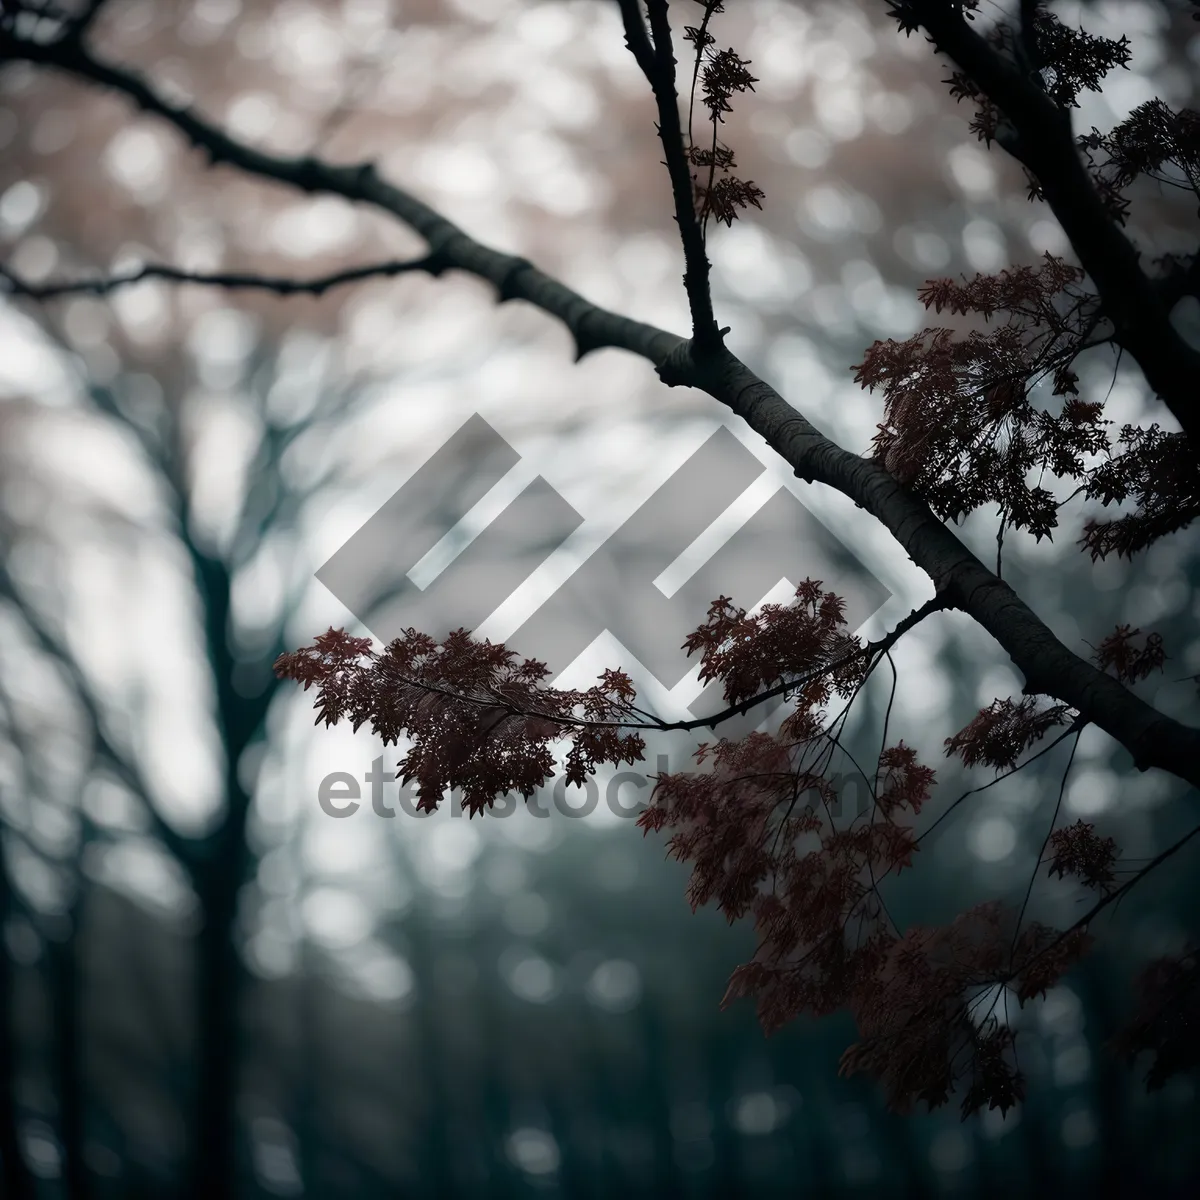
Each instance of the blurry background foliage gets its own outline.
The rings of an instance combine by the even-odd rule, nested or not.
[[[606,350],[572,366],[567,335],[546,318],[456,276],[378,282],[313,301],[144,284],[108,299],[0,306],[0,772],[6,1092],[37,1195],[171,1195],[235,1120],[231,1157],[243,1196],[585,1196],[1169,1194],[1196,1173],[1196,1095],[1186,1079],[1149,1098],[1101,1049],[1125,1004],[1128,970],[1195,928],[1189,862],[1169,865],[1110,920],[1102,954],[1024,1016],[1031,1102],[1009,1117],[887,1116],[870,1086],[835,1076],[848,1024],[795,1025],[765,1043],[748,1005],[717,1012],[727,972],[749,951],[749,933],[685,906],[686,872],[624,820],[453,819],[326,818],[315,800],[323,776],[398,758],[365,736],[312,730],[309,698],[272,680],[273,657],[348,617],[311,574],[471,412],[481,412],[581,513],[615,528],[721,416],[713,401],[660,386],[644,365]],[[594,300],[679,331],[687,328],[681,266],[646,86],[624,46],[615,7],[599,0],[110,0],[96,43],[255,144],[347,161],[366,157],[485,242],[531,258]],[[929,275],[995,270],[1066,246],[1010,161],[974,142],[923,39],[904,39],[872,0],[743,0],[721,18],[720,38],[751,60],[760,81],[729,122],[740,165],[766,192],[765,210],[711,235],[717,311],[735,351],[844,444],[865,450],[880,412],[849,371],[874,338],[907,336],[925,324],[914,293]],[[209,170],[162,125],[62,79],[10,64],[0,71],[0,256],[31,281],[109,271],[136,260],[303,275],[419,249],[416,240],[378,215]],[[1005,573],[1072,646],[1125,622],[1162,631],[1171,661],[1145,692],[1164,711],[1182,712],[1200,664],[1194,543],[1167,541],[1134,564],[1090,564],[1065,538],[1051,546],[1011,537]],[[904,902],[913,919],[1022,889],[1045,828],[1063,756],[971,799],[926,850]],[[892,729],[938,762],[943,738],[1020,681],[971,623],[947,615],[926,623],[897,649],[901,703]],[[1192,106],[1200,42],[1182,4],[1056,4],[1062,18],[1132,41],[1133,63],[1077,113],[1077,128],[1107,127],[1149,97]],[[1087,732],[1064,798],[1067,818],[1097,819],[1133,858],[1151,855],[1196,806]],[[1099,352],[1082,384],[1118,423],[1139,420],[1150,404],[1138,374]],[[1136,237],[1158,252],[1187,249],[1195,213],[1150,195],[1135,215]],[[800,493],[856,546],[877,536],[809,488]],[[875,737],[889,679],[862,701],[857,735]],[[983,514],[965,533],[987,557],[994,529]]]

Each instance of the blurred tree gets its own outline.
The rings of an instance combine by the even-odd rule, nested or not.
[[[262,269],[233,271],[148,264],[98,275],[94,280],[32,283],[14,270],[5,272],[15,292],[42,299],[114,292],[139,281],[187,282],[224,289],[250,287],[277,294],[312,293],[318,296],[338,285],[417,272],[440,274],[448,268],[470,271],[498,287],[502,298],[523,298],[565,321],[581,353],[609,345],[632,350],[654,361],[664,381],[701,387],[744,417],[778,449],[802,478],[834,484],[887,524],[939,587],[935,602],[918,611],[920,619],[946,607],[962,607],[998,638],[1026,676],[1027,689],[1057,698],[1074,711],[1062,714],[1076,735],[1088,721],[1104,729],[1133,753],[1139,767],[1160,766],[1193,784],[1195,735],[1168,718],[1157,717],[1123,688],[1071,654],[999,580],[999,555],[995,574],[987,570],[936,518],[955,517],[970,507],[1000,504],[1001,541],[1005,527],[1035,529],[1054,520],[1038,487],[1025,486],[1027,448],[1013,431],[1022,425],[1039,429],[1045,441],[1034,448],[1052,472],[1065,477],[1083,468],[1061,469],[1073,454],[1091,455],[1099,444],[1091,440],[1096,417],[1078,406],[1056,424],[1034,417],[1024,394],[1025,381],[1053,366],[1068,372],[1074,356],[1096,332],[1096,324],[1081,324],[1119,301],[1111,340],[1135,358],[1167,401],[1194,382],[1186,352],[1166,329],[1161,295],[1128,291],[1128,278],[1117,279],[1106,298],[1103,287],[1107,258],[1094,249],[1088,270],[1099,290],[1099,307],[1088,307],[1097,298],[1073,294],[1069,267],[1051,267],[1041,276],[1025,274],[1000,284],[989,277],[962,288],[944,284],[928,301],[988,313],[1010,309],[1019,332],[1025,304],[1033,304],[1042,323],[1029,327],[1035,338],[1045,332],[1049,312],[1065,322],[1050,342],[1030,351],[1031,342],[985,346],[967,339],[939,358],[921,338],[905,344],[909,358],[894,363],[886,356],[899,353],[893,343],[874,347],[861,371],[885,387],[887,421],[878,443],[885,466],[910,489],[897,486],[882,468],[840,450],[821,436],[722,346],[707,280],[705,219],[731,223],[739,204],[758,204],[762,195],[749,183],[737,184],[732,175],[721,174],[724,147],[692,146],[679,129],[665,24],[666,4],[650,4],[650,31],[643,28],[641,12],[624,5],[630,47],[657,93],[659,122],[672,175],[678,220],[688,255],[688,297],[696,325],[690,342],[600,311],[521,260],[487,250],[412,197],[389,184],[374,167],[333,166],[311,157],[270,154],[230,136],[181,105],[180,86],[162,86],[95,54],[91,39],[104,36],[105,5],[91,3],[78,12],[61,12],[50,6],[7,4],[0,52],[5,60],[49,67],[116,91],[152,115],[165,118],[213,159],[269,180],[367,203],[405,222],[428,243],[428,252],[409,258],[384,257],[364,268],[333,268],[324,275],[297,280]],[[252,873],[253,852],[246,838],[253,776],[246,764],[263,729],[276,684],[265,669],[282,649],[292,599],[282,604],[264,628],[255,628],[243,644],[233,609],[234,581],[260,550],[266,530],[294,525],[299,499],[280,487],[282,460],[293,441],[325,420],[345,418],[342,393],[327,393],[316,416],[278,427],[265,409],[258,412],[260,434],[246,473],[252,481],[230,532],[215,542],[198,529],[191,464],[196,447],[189,438],[182,373],[156,370],[157,378],[169,381],[162,412],[147,422],[125,380],[91,385],[94,408],[127,431],[146,457],[167,500],[168,526],[185,555],[196,596],[214,705],[214,724],[225,762],[219,819],[201,834],[183,836],[149,801],[155,790],[141,778],[135,755],[106,729],[105,705],[63,638],[15,585],[5,593],[21,611],[32,640],[72,674],[72,692],[84,700],[84,720],[101,759],[144,803],[157,835],[185,867],[203,916],[197,947],[196,1013],[199,1019],[199,1094],[193,1140],[192,1186],[196,1195],[228,1195],[236,1172],[235,1101],[240,1056],[236,1014],[243,997],[244,977],[234,938],[240,896]],[[957,86],[978,101],[985,122],[997,104],[1021,132],[1020,107],[1027,104],[1033,129],[1046,114],[1027,92],[1035,71],[1055,70],[1052,88],[1072,83],[1063,61],[1031,64],[1020,57],[1030,40],[999,40],[986,57],[965,66],[960,57],[982,54],[980,40],[967,37],[954,5],[895,5],[898,15],[922,22],[967,75]],[[1155,508],[1157,483],[1145,465],[1153,455],[1186,445],[1183,435],[1159,435],[1128,444],[1116,472],[1105,473],[1087,460],[1087,480],[1100,497],[1131,487],[1142,487],[1142,529],[1152,520],[1151,533],[1163,532],[1163,513]],[[56,948],[54,975],[63,1004],[56,1010],[62,1050],[63,1112],[62,1138],[72,1185],[81,1190],[84,1183],[70,1171],[80,1155],[80,1137],[67,1113],[80,1084],[68,1080],[80,1061],[69,1039],[79,1019],[71,1004],[76,992],[71,938]],[[821,649],[811,661],[781,660],[777,653],[763,665],[759,646],[751,646],[753,691],[729,693],[731,705],[756,699],[761,687],[795,688],[797,674],[809,675],[826,661],[833,628],[816,639]],[[784,626],[767,621],[745,625],[722,610],[705,633],[706,664],[727,685],[748,666],[745,661],[718,661],[726,635],[737,628],[761,637],[778,637]],[[703,66],[704,95],[718,119],[729,99],[752,84],[740,57],[728,50]],[[1058,865],[1099,886],[1107,883],[1109,866],[1103,840],[1089,837],[1056,848]],[[999,437],[1002,470],[991,460],[952,461],[958,443],[930,445],[930,434],[941,436],[976,422]],[[1131,679],[1157,665],[1152,643],[1119,637],[1104,644],[1102,663]],[[1184,454],[1170,486],[1167,521],[1185,518],[1195,464]],[[1020,750],[1042,726],[1029,723],[1029,710],[992,710],[1010,721],[1000,733],[1017,739]],[[894,756],[881,761],[913,784],[906,795],[892,798],[916,806],[923,792],[913,764],[894,746]],[[574,703],[542,691],[516,691],[507,702],[518,708],[532,701],[541,712],[552,702],[557,718],[572,711]],[[959,743],[965,760],[993,761],[998,747],[980,737]],[[1034,172],[1044,187],[1061,162],[1074,160],[1073,152],[1056,157],[1043,147]],[[1105,157],[1102,168],[1120,172],[1124,147],[1119,140],[1089,147]],[[990,89],[997,62],[1003,66],[997,87],[1015,86],[1013,71],[1023,72],[1018,99],[1008,104]],[[922,405],[904,405],[912,371],[928,371]],[[422,780],[427,799],[440,798],[445,786],[463,782],[454,774]],[[1077,54],[1080,43],[1061,39],[1057,26],[1050,26],[1048,40],[1058,53]],[[647,1091],[647,1123],[663,1124],[662,1105]],[[862,657],[873,667],[898,638],[894,635]],[[93,261],[74,264],[104,270],[114,255],[97,247]],[[323,137],[335,133],[340,114],[353,108],[353,99],[333,111]],[[990,468],[981,491],[964,494],[982,465]],[[1140,872],[1105,894],[1106,905],[1143,876]],[[589,750],[596,759],[614,750],[613,744],[599,739]],[[728,798],[736,818],[748,798],[740,792]],[[1088,226],[1075,247],[1082,261],[1093,226]],[[995,736],[997,721],[974,727],[975,735]],[[492,779],[476,798],[490,799],[499,785]],[[435,1169],[444,1169],[449,1147],[435,1154]],[[617,693],[615,711],[624,721],[626,697]],[[719,5],[704,5],[703,29]],[[1176,416],[1186,431],[1186,395]],[[1171,279],[1187,276],[1186,264],[1177,263]],[[1137,530],[1138,520],[1118,526],[1118,531]],[[80,848],[91,839],[91,831],[79,832]],[[453,683],[454,667],[437,667]],[[1068,301],[1065,315],[1056,306],[1064,294]],[[1105,187],[1117,186],[1101,171],[1099,178]],[[801,623],[788,634],[811,634]],[[363,711],[373,718],[376,696]],[[1072,225],[1055,209],[1069,236]],[[1066,95],[1051,95],[1056,104],[1068,103]],[[1116,222],[1110,221],[1102,227],[1109,238]],[[697,33],[697,49],[703,51],[704,34]],[[963,377],[970,377],[970,388],[957,387]],[[1055,183],[1051,182],[1048,197],[1053,208]],[[602,705],[614,701],[611,696],[594,698]],[[687,179],[689,166],[697,169],[694,180]],[[252,368],[266,370],[252,355]],[[1114,548],[1131,551],[1134,541]],[[1035,36],[1034,52],[1045,51]],[[661,1186],[672,1187],[668,1171]],[[1037,148],[1042,140],[1026,133]],[[742,900],[726,904],[737,911]],[[1000,144],[1014,143],[1006,133]]]
[[[223,774],[218,811],[208,827],[182,833],[152,800],[156,789],[147,780],[133,729],[118,732],[111,698],[70,639],[69,584],[54,536],[78,536],[79,527],[57,530],[37,521],[5,529],[8,560],[41,558],[58,601],[47,608],[5,567],[0,567],[0,591],[31,650],[64,679],[77,726],[58,729],[93,749],[89,772],[98,770],[140,803],[141,820],[181,866],[200,913],[191,1005],[196,1033],[190,1186],[195,1196],[230,1195],[237,1170],[235,1127],[245,973],[235,937],[242,889],[253,876],[255,857],[247,835],[256,748],[261,748],[268,711],[279,686],[270,666],[285,647],[284,631],[297,599],[284,595],[251,618],[236,616],[233,596],[237,579],[286,547],[305,502],[306,488],[286,484],[279,463],[299,438],[319,435],[322,423],[351,416],[364,394],[363,381],[352,374],[326,383],[317,367],[307,382],[315,397],[300,419],[266,407],[272,377],[287,386],[279,366],[281,348],[259,343],[238,363],[229,386],[263,376],[266,385],[246,392],[253,405],[253,442],[245,464],[247,484],[227,527],[215,530],[203,511],[194,469],[194,432],[185,385],[189,369],[182,353],[170,365],[159,359],[155,373],[166,388],[139,409],[138,374],[132,370],[111,383],[87,382],[93,410],[128,435],[164,504],[147,530],[150,546],[133,544],[134,560],[162,551],[161,537],[180,550],[194,591]],[[68,898],[60,917],[45,919],[64,1182],[73,1198],[86,1194],[83,1063],[80,1007],[88,991],[81,975],[78,938],[88,885],[82,857],[107,840],[82,810],[67,854],[55,862]],[[102,538],[127,523],[117,514],[100,509],[84,516]],[[31,799],[41,790],[27,774],[22,795]],[[5,1155],[5,1166],[19,1173],[20,1161]],[[131,368],[138,347],[127,345]]]

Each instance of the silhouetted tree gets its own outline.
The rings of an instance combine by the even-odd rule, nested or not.
[[[964,764],[1011,774],[1055,728],[1066,740],[1095,725],[1127,750],[1137,766],[1200,785],[1200,731],[1151,707],[1132,690],[1166,660],[1159,635],[1123,626],[1099,640],[1090,661],[1062,642],[1001,576],[1005,531],[1052,537],[1066,502],[1043,484],[1046,478],[1103,505],[1132,502],[1122,517],[1086,520],[1082,542],[1094,559],[1134,554],[1188,527],[1200,511],[1197,397],[1200,352],[1180,327],[1179,306],[1200,292],[1194,254],[1168,256],[1148,269],[1124,226],[1138,183],[1200,189],[1200,117],[1151,100],[1106,134],[1075,132],[1069,110],[1129,56],[1127,43],[1072,30],[1035,0],[983,31],[977,0],[889,0],[901,33],[924,35],[952,65],[951,93],[974,106],[973,130],[1018,160],[1067,237],[1078,264],[1059,257],[968,280],[930,280],[920,298],[964,323],[870,346],[857,369],[859,383],[883,393],[883,419],[869,455],[839,447],[726,347],[709,284],[708,233],[767,198],[744,178],[721,131],[733,101],[758,83],[735,48],[719,49],[711,26],[722,4],[701,0],[697,25],[684,27],[692,98],[685,121],[667,0],[619,0],[627,45],[650,86],[686,265],[684,285],[693,325],[688,339],[596,307],[526,260],[488,249],[367,163],[344,165],[266,152],[238,139],[132,70],[95,54],[89,41],[101,3],[71,13],[35,3],[6,3],[0,55],[110,90],[171,125],[214,163],[309,193],[333,194],[389,215],[425,239],[427,252],[301,280],[146,263],[122,275],[34,284],[5,269],[11,292],[40,301],[76,294],[104,295],[144,279],[315,295],[366,278],[463,270],[561,320],[582,355],[610,346],[648,359],[665,385],[695,387],[723,403],[767,441],[802,480],[835,488],[884,525],[931,582],[935,594],[881,640],[863,644],[846,630],[842,600],[809,579],[790,604],[751,615],[722,596],[685,647],[724,688],[728,709],[701,721],[669,724],[638,708],[630,679],[614,670],[583,692],[549,688],[546,668],[461,631],[440,642],[413,631],[381,650],[337,630],[278,660],[277,673],[318,689],[319,717],[368,725],[387,742],[411,742],[400,769],[430,810],[454,787],[474,813],[511,790],[528,796],[553,773],[552,744],[569,739],[568,781],[580,783],[600,764],[636,761],[646,732],[712,727],[782,694],[795,704],[780,730],[700,748],[700,773],[662,775],[642,826],[673,831],[672,852],[693,864],[692,904],[716,900],[731,919],[753,914],[760,941],[754,960],[735,972],[729,995],[755,994],[768,1029],[806,1012],[852,1011],[862,1033],[843,1066],[882,1078],[895,1104],[942,1103],[961,1083],[964,1112],[1011,1105],[1024,1093],[1010,1026],[996,1010],[1008,989],[1022,1004],[1052,986],[1089,948],[1088,926],[1200,831],[1192,828],[1142,866],[1122,872],[1117,843],[1085,822],[1048,829],[1035,869],[1071,878],[1096,898],[1066,929],[1025,920],[1028,905],[979,904],[943,926],[900,928],[890,915],[879,884],[914,861],[917,817],[933,795],[934,773],[904,741],[887,741],[864,775],[874,802],[868,816],[840,826],[824,812],[844,714],[900,638],[938,612],[965,612],[1001,645],[1025,679],[1023,696],[997,699],[945,743]],[[198,955],[197,1010],[201,1023],[196,1195],[220,1195],[234,1175],[233,1107],[239,966],[231,934],[248,863],[245,836],[249,801],[237,765],[263,723],[272,688],[245,696],[229,641],[231,564],[182,535],[200,596],[226,765],[224,816],[208,838],[172,846],[189,869],[205,919]],[[1187,954],[1150,970],[1143,1017],[1128,1035],[1128,1048],[1157,1052],[1151,1083],[1194,1063],[1195,959]],[[1112,346],[1134,361],[1165,408],[1164,423],[1108,435],[1103,403],[1082,399],[1073,365],[1095,346]],[[1000,511],[994,571],[946,524],[992,507]],[[171,456],[152,446],[178,499],[180,529],[188,529],[186,489]]]

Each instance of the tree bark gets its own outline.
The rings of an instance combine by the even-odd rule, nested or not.
[[[20,1148],[16,1086],[19,1067],[16,1038],[14,1005],[16,974],[5,935],[13,913],[11,881],[8,874],[2,837],[0,839],[0,1180],[3,1184],[3,1195],[12,1200],[33,1200],[33,1182]]]
[[[232,937],[240,882],[232,865],[220,855],[208,868],[201,896],[204,923],[198,939],[195,1000],[196,1006],[198,1068],[191,1170],[188,1193],[195,1200],[224,1200],[234,1195],[237,1170],[236,1104],[239,1051],[238,1009],[241,992],[241,966]]]
[[[90,1190],[88,1173],[84,1157],[86,1109],[84,1069],[84,1047],[81,1024],[82,1006],[82,984],[80,931],[83,912],[83,882],[80,876],[76,883],[79,893],[61,924],[60,936],[48,941],[54,1028],[54,1070],[59,1107],[58,1130],[63,1156],[62,1179],[67,1200],[86,1200]]]

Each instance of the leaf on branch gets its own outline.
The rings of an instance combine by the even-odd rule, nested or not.
[[[691,146],[688,151],[689,161],[694,165],[702,167],[714,167],[718,170],[725,171],[736,167],[733,150],[726,146],[718,143],[711,147]]]
[[[1173,1076],[1200,1067],[1200,959],[1193,948],[1180,955],[1157,959],[1146,967],[1138,982],[1139,999],[1134,1017],[1114,1040],[1113,1048],[1130,1062],[1144,1052],[1153,1056],[1145,1078],[1148,1090],[1158,1090]]]
[[[961,280],[929,280],[919,294],[925,306],[938,312],[1006,319],[989,332],[973,330],[960,337],[948,328],[927,329],[904,341],[876,341],[855,369],[855,379],[863,388],[884,390],[884,418],[873,441],[873,455],[892,475],[922,496],[942,519],[957,521],[985,504],[999,504],[1010,528],[1027,530],[1039,540],[1057,529],[1059,506],[1051,490],[1034,481],[1045,472],[1063,479],[1083,480],[1089,471],[1087,460],[1108,451],[1109,441],[1101,405],[1081,402],[1072,365],[1086,342],[1097,310],[1095,298],[1080,290],[1081,270],[1048,254],[1041,263]],[[1057,413],[1032,402],[1030,385],[1049,374],[1063,403]]]
[[[820,580],[807,579],[798,586],[792,605],[768,604],[752,617],[726,597],[720,597],[710,606],[705,624],[688,636],[683,645],[689,656],[699,652],[701,665],[700,682],[722,681],[727,702],[734,705],[786,680],[801,679],[797,686],[808,704],[821,704],[836,692],[848,697],[861,681],[864,667],[861,642],[847,630],[844,600],[831,592],[822,592]]]
[[[998,773],[1012,769],[1022,754],[1045,735],[1051,728],[1068,723],[1074,711],[1062,703],[1038,711],[1038,696],[1028,695],[1015,704],[1011,698],[996,699],[989,707],[980,711],[972,721],[954,736],[945,740],[946,756],[958,755],[966,767],[985,765],[994,767]]]
[[[1133,498],[1135,511],[1111,521],[1088,520],[1081,543],[1095,561],[1113,553],[1130,558],[1164,536],[1185,528],[1200,516],[1200,463],[1185,433],[1168,433],[1155,424],[1146,428],[1124,425],[1118,442],[1126,449],[1099,465],[1089,476],[1084,494],[1106,506]]]
[[[1053,831],[1049,839],[1051,861],[1048,874],[1063,877],[1070,875],[1076,876],[1087,886],[1107,892],[1111,890],[1114,880],[1113,867],[1119,852],[1115,841],[1112,837],[1100,838],[1095,832],[1094,825],[1080,819],[1074,825]]]
[[[1020,932],[1013,949],[1012,971],[1018,1002],[1022,1005],[1035,996],[1044,995],[1061,980],[1068,970],[1083,958],[1093,945],[1093,939],[1083,926],[1064,933],[1035,921]]]
[[[879,769],[882,779],[877,790],[878,808],[889,818],[899,809],[909,809],[914,814],[918,814],[923,804],[929,799],[936,777],[935,771],[917,762],[915,749],[907,746],[901,741],[896,746],[885,749],[880,756]]]
[[[858,989],[851,1004],[862,1039],[843,1054],[841,1074],[868,1073],[883,1083],[890,1106],[903,1113],[922,1100],[931,1109],[942,1105],[962,1082],[970,1085],[963,1103],[964,1117],[984,1105],[1006,1109],[1023,1095],[1023,1079],[1009,1060],[1013,1037],[989,1012],[977,1016],[975,1009],[1003,976],[1014,915],[994,901],[967,910],[948,926],[913,928],[889,946],[872,977]]]
[[[1078,96],[1084,91],[1098,91],[1105,77],[1114,69],[1126,67],[1131,57],[1128,38],[1111,39],[1092,35],[1083,30],[1065,25],[1057,16],[1038,4],[1028,33],[1036,49],[1036,72],[1038,85],[1060,108],[1078,107]],[[980,84],[967,72],[955,71],[946,82],[955,101],[969,100],[977,106],[969,128],[987,145],[996,139],[1004,119],[1001,110]],[[1023,72],[1031,69],[1020,32],[1010,22],[1000,21],[984,36],[994,50]],[[911,12],[902,18],[902,28],[913,23]]]
[[[696,182],[695,187],[698,215],[702,220],[711,214],[719,222],[731,227],[732,221],[737,218],[740,210],[751,205],[761,210],[761,201],[765,196],[764,192],[751,181],[742,181],[733,176],[725,175],[715,180],[711,188]]]
[[[1095,128],[1076,139],[1085,157],[1095,185],[1111,214],[1123,224],[1129,205],[1123,194],[1137,179],[1144,176],[1162,185],[1196,189],[1200,180],[1200,113],[1189,109],[1175,111],[1158,98],[1139,106],[1123,121],[1106,134]]]
[[[749,60],[743,60],[732,48],[710,53],[701,69],[701,81],[702,103],[709,109],[711,120],[723,122],[723,114],[732,111],[730,100],[734,94],[754,90],[753,84],[759,81],[748,72]]]
[[[1164,167],[1173,166],[1187,179],[1196,180],[1200,175],[1200,113],[1190,109],[1175,111],[1160,99],[1154,99],[1137,107],[1107,135],[1101,135],[1095,130],[1083,140],[1086,149],[1103,149],[1108,157],[1106,165],[1116,189],[1124,189],[1141,175],[1160,178]]]
[[[960,1108],[963,1121],[986,1106],[988,1110],[999,1109],[1002,1115],[1025,1099],[1025,1078],[1012,1059],[1016,1035],[1010,1027],[996,1023],[975,1040],[971,1064],[972,1077],[970,1086]]]
[[[369,641],[331,629],[311,646],[280,657],[275,664],[276,675],[318,688],[318,720],[329,726],[348,719],[355,730],[367,724],[388,746],[407,736],[411,747],[397,766],[402,783],[417,782],[419,810],[434,811],[449,789],[460,789],[469,815],[481,813],[500,795],[515,792],[527,798],[551,777],[555,766],[551,745],[567,737],[571,743],[566,762],[566,781],[580,785],[601,763],[633,763],[641,758],[645,743],[638,733],[623,733],[614,723],[627,715],[635,694],[631,681],[620,671],[605,671],[598,684],[584,691],[564,691],[544,686],[549,668],[534,659],[521,659],[501,644],[475,641],[466,630],[456,630],[440,643],[411,629],[377,653]]]
[[[1092,657],[1102,671],[1112,667],[1117,678],[1123,682],[1132,683],[1146,678],[1155,670],[1162,670],[1166,659],[1162,635],[1152,632],[1143,635],[1141,630],[1127,625],[1120,625],[1096,647]],[[1141,646],[1135,644],[1139,638],[1142,642]]]
[[[711,144],[706,147],[695,144],[689,118],[686,153],[690,165],[698,169],[691,174],[694,209],[702,232],[710,216],[729,227],[742,209],[752,206],[761,209],[764,193],[756,184],[727,175],[735,165],[733,151],[718,141],[717,131],[726,113],[732,111],[731,100],[734,94],[753,90],[757,79],[748,72],[749,60],[743,60],[733,49],[713,50],[714,38],[707,30],[707,22],[712,15],[723,11],[723,6],[710,0],[701,0],[705,9],[704,23],[699,28],[687,26],[684,37],[696,47],[696,73],[693,79],[692,98],[694,103],[696,81],[701,83],[701,103],[708,109],[712,130]]]

